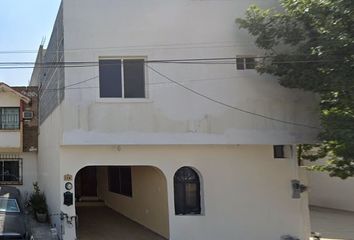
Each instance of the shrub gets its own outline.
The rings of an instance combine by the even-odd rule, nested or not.
[[[40,191],[40,189],[37,182],[36,181],[33,185],[34,190],[29,199],[29,204],[34,214],[39,213],[46,213],[48,212],[46,200],[44,193]]]

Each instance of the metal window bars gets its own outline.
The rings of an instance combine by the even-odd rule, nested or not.
[[[20,127],[19,114],[13,114],[4,113],[0,114],[0,129],[4,130],[19,129]]]
[[[6,153],[4,154],[0,154],[0,185],[22,185],[23,183],[23,159],[18,156],[18,154],[12,154]]]

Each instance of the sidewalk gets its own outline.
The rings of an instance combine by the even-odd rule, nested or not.
[[[53,237],[52,236],[50,228],[51,228],[49,223],[40,223],[35,220],[32,215],[28,214],[26,215],[27,221],[27,222],[31,230],[33,237],[34,240],[57,240],[57,238]]]

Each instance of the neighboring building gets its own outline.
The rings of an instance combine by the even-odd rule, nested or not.
[[[37,116],[38,100],[38,96],[37,87],[10,87],[4,83],[0,83],[0,186],[11,185],[15,186],[20,189],[24,198],[30,194],[33,188],[32,184],[37,180],[37,160],[38,138],[38,120]]]
[[[243,16],[246,8],[257,1],[204,1],[182,0],[174,1],[158,0],[152,1],[64,0],[60,8],[47,50],[40,50],[30,85],[39,85],[40,105],[40,126],[38,164],[38,180],[46,195],[52,221],[63,239],[72,240],[76,238],[75,220],[77,215],[79,232],[89,232],[100,226],[91,225],[90,229],[82,229],[80,222],[90,221],[75,208],[89,200],[100,200],[105,205],[164,237],[173,240],[226,240],[233,239],[252,240],[257,239],[276,240],[287,234],[307,240],[309,233],[307,193],[299,194],[292,184],[292,180],[305,180],[297,164],[295,144],[313,142],[317,134],[315,130],[288,122],[316,125],[318,116],[317,100],[314,95],[298,90],[287,89],[279,85],[277,80],[267,75],[261,76],[254,70],[254,56],[263,54],[252,44],[247,32],[239,30],[234,22],[235,18]],[[166,62],[169,59],[199,59],[233,57],[240,56],[236,64],[228,60]],[[261,1],[263,6],[276,6],[276,1]],[[72,195],[76,201],[71,204]],[[243,109],[254,114],[238,110]]]
[[[354,178],[349,178],[344,180],[337,177],[330,177],[327,172],[311,172],[308,174],[309,182],[309,201],[310,205],[315,206],[351,211],[354,211]],[[319,164],[322,162],[317,162],[313,164]]]

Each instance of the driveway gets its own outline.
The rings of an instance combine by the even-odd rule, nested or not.
[[[167,240],[141,225],[127,218],[113,210],[107,207],[98,207],[81,207],[77,208],[78,218],[79,216],[78,239],[81,240]]]
[[[310,209],[311,225],[312,231],[321,233],[321,240],[327,239],[334,240],[354,240],[354,212],[344,211],[325,208],[315,207],[311,207]]]

